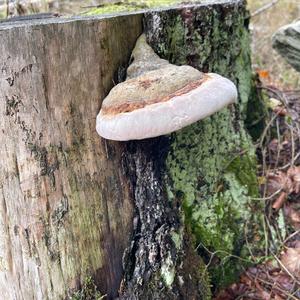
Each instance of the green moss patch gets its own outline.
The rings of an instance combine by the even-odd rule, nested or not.
[[[251,96],[253,84],[250,55],[250,43],[249,34],[245,26],[246,11],[241,6],[236,6],[234,10],[202,7],[199,13],[182,15],[178,14],[169,19],[162,13],[156,15],[154,20],[146,20],[152,29],[159,33],[158,38],[153,38],[153,46],[159,55],[178,65],[187,63],[205,72],[215,72],[231,79],[237,86],[239,94],[239,101],[237,105],[231,106],[172,135],[171,150],[167,159],[167,167],[170,179],[169,195],[170,199],[180,198],[183,204],[187,223],[191,228],[200,252],[209,262],[209,257],[214,253],[213,263],[210,263],[210,273],[214,287],[219,288],[232,282],[239,276],[241,268],[250,262],[250,252],[256,252],[255,241],[259,240],[262,232],[261,219],[263,211],[258,202],[253,203],[252,198],[258,196],[258,184],[256,176],[256,163],[255,151],[250,137],[246,131],[244,121],[247,115],[248,103]],[[253,222],[257,227],[250,226]]]
[[[150,0],[140,1],[132,0],[128,0],[126,1],[119,1],[114,4],[109,4],[94,8],[85,13],[87,15],[92,15],[107,14],[121,12],[126,12],[135,11],[143,9],[148,9],[156,7],[163,7],[177,4],[186,3],[186,1],[178,0]],[[196,1],[191,0],[191,3]]]

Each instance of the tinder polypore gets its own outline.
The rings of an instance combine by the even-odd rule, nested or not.
[[[171,133],[211,115],[237,100],[237,91],[235,85],[229,80],[217,74],[211,73],[205,74],[190,66],[175,66],[159,58],[153,51],[142,36],[137,42],[136,48],[133,52],[134,62],[128,69],[126,81],[115,86],[104,100],[97,118],[96,128],[99,135],[107,139],[120,141],[137,140],[150,138]],[[148,67],[151,52],[159,68]],[[147,51],[142,53],[141,43]]]

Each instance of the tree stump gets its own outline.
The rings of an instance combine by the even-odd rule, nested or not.
[[[210,285],[201,256],[205,259],[204,250],[220,251],[219,260],[232,253],[246,257],[255,232],[248,223],[253,220],[250,197],[257,193],[255,156],[251,141],[244,128],[252,82],[248,32],[248,18],[244,0],[225,0],[118,16],[60,19],[32,20],[0,24],[1,49],[0,68],[1,158],[0,167],[0,287],[3,299],[65,299],[81,288],[86,277],[91,276],[99,290],[110,299],[210,299]],[[103,99],[112,87],[122,79],[136,40],[144,29],[148,41],[158,54],[176,64],[189,64],[202,71],[214,71],[230,78],[237,84],[240,96],[239,103],[172,135],[142,141],[114,142],[101,139],[95,132],[95,120]],[[222,269],[217,261],[212,267],[210,276],[215,287],[228,283],[237,273],[236,261],[227,260]]]

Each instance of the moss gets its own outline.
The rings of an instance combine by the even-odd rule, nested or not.
[[[183,242],[186,246],[182,264],[182,268],[178,271],[179,285],[181,280],[184,282],[191,281],[192,285],[188,284],[184,287],[188,290],[182,293],[187,297],[181,297],[184,299],[197,299],[208,300],[212,299],[211,286],[211,279],[206,266],[202,259],[195,250],[196,248],[195,237],[191,233],[191,226],[185,221],[185,233]],[[198,286],[198,290],[196,289],[193,291],[190,290],[190,286]]]
[[[100,295],[102,294],[98,291],[96,286],[92,278],[93,277],[87,276],[89,277],[86,277],[83,284],[82,289],[74,293],[69,299],[70,300],[101,300],[106,298],[106,296]]]
[[[262,214],[261,208],[252,202],[250,198],[258,196],[258,185],[256,177],[256,161],[254,148],[250,138],[245,129],[244,121],[247,115],[248,102],[252,89],[252,77],[249,34],[245,25],[246,13],[243,6],[237,6],[233,9],[216,7],[202,7],[199,13],[187,14],[175,14],[170,18],[161,13],[150,19],[146,20],[146,30],[149,26],[149,40],[156,51],[163,57],[176,64],[189,64],[203,71],[213,71],[230,78],[236,83],[239,93],[239,103],[172,135],[171,149],[167,159],[167,167],[172,185],[168,188],[171,199],[178,197],[182,199],[186,217],[186,222],[190,225],[198,244],[202,245],[214,252],[219,261],[210,268],[213,283],[217,288],[226,285],[234,280],[238,276],[243,264],[247,264],[249,255],[249,247],[253,246],[254,237],[260,236],[261,230],[260,226],[246,229],[250,232],[245,236],[246,225],[256,218],[257,224]],[[233,256],[241,257],[241,260],[232,259]],[[156,32],[155,37],[151,36],[151,30]]]
[[[256,157],[253,149],[249,149],[250,153],[240,153],[235,156],[229,163],[225,171],[234,174],[237,178],[239,184],[243,186],[248,190],[248,194],[253,197],[257,197],[258,195],[257,183],[256,168],[255,169],[256,163]]]
[[[101,7],[94,8],[90,10],[85,13],[87,15],[92,15],[107,14],[121,12],[128,12],[133,11],[150,8],[157,7],[161,7],[168,6],[174,4],[179,4],[185,1],[180,0],[146,0],[142,1],[131,0],[119,1],[114,4],[110,4],[99,6]],[[194,2],[193,0],[189,2]]]

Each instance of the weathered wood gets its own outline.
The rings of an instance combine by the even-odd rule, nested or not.
[[[37,20],[32,23],[4,24],[0,26],[0,54],[1,125],[0,200],[1,205],[0,230],[0,287],[2,299],[62,299],[68,290],[77,289],[88,274],[92,274],[100,290],[115,296],[122,276],[122,255],[130,237],[133,210],[127,179],[121,166],[122,145],[101,140],[95,132],[95,119],[103,98],[113,85],[114,76],[120,66],[126,65],[135,42],[141,31],[141,15],[108,19],[47,21]]]
[[[279,29],[274,35],[272,39],[273,46],[278,52],[281,56],[285,58],[288,63],[292,66],[300,73],[300,22],[296,22],[285,26]]]
[[[1,203],[0,218],[0,286],[3,297],[17,299],[63,299],[80,287],[86,276],[91,275],[101,292],[110,299],[118,295],[123,299],[210,299],[209,285],[201,258],[203,247],[197,252],[194,242],[201,243],[213,251],[247,255],[245,248],[245,223],[251,219],[250,199],[257,191],[254,154],[250,139],[243,128],[251,87],[251,70],[245,1],[240,0],[224,0],[155,11],[124,16],[37,20],[0,24],[1,45],[0,72],[1,155],[0,172]],[[239,104],[172,135],[138,142],[118,143],[99,138],[95,131],[95,119],[103,99],[115,82],[121,80],[135,41],[141,32],[143,19],[148,40],[158,54],[177,64],[189,64],[203,71],[214,71],[231,78],[238,86],[240,95]],[[214,265],[212,276],[214,285],[229,282],[235,261],[227,261],[223,270],[218,263]]]

